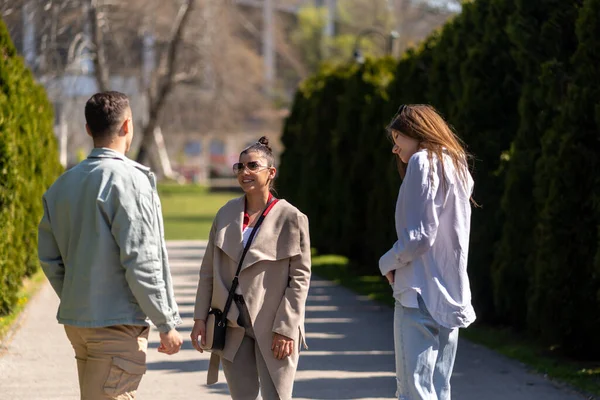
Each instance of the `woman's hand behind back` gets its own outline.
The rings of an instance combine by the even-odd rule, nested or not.
[[[289,356],[293,353],[294,344],[294,340],[282,335],[278,334],[279,333],[274,333],[272,348],[273,354],[275,358],[281,360]]]

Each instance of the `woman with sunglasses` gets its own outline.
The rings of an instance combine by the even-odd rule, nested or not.
[[[396,206],[395,220],[397,239],[393,246],[379,261],[380,272],[390,281],[396,301],[394,320],[394,337],[396,357],[397,397],[401,400],[451,400],[450,381],[457,349],[458,328],[466,327],[475,320],[475,312],[472,306],[467,267],[471,210],[470,199],[473,188],[473,180],[469,172],[466,153],[459,139],[438,113],[429,105],[403,105],[387,129],[394,143],[392,151],[397,157],[402,181]]]
[[[208,385],[217,382],[219,358],[222,364],[232,399],[256,399],[260,392],[264,400],[291,399],[294,379],[301,345],[305,346],[304,323],[305,304],[308,292],[311,270],[310,242],[307,217],[285,200],[275,199],[271,192],[276,172],[273,155],[267,138],[262,137],[259,141],[242,151],[233,169],[244,195],[229,202],[219,210],[213,223],[201,268],[194,314],[195,323],[191,335],[192,344],[200,353],[206,345],[206,321],[211,309],[223,310],[244,248],[250,239],[249,248],[242,262],[237,289],[227,316],[227,327],[225,346],[222,351],[213,351],[207,379]],[[256,222],[262,223],[252,238]]]

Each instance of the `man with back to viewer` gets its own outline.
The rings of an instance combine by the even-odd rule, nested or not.
[[[118,92],[103,92],[90,97],[85,107],[86,131],[93,138],[94,148],[86,159],[59,177],[43,196],[44,215],[39,225],[38,250],[42,268],[60,299],[57,320],[62,324],[74,349],[77,362],[81,399],[133,399],[145,371],[149,329],[148,318],[156,325],[160,333],[159,352],[171,355],[178,352],[183,340],[175,328],[181,321],[174,297],[163,231],[163,222],[154,174],[147,168],[125,157],[133,138],[132,113],[127,96]]]

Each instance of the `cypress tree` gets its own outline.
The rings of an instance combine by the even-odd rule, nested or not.
[[[548,195],[540,214],[537,241],[532,296],[529,302],[528,322],[532,332],[540,336],[547,344],[556,346],[565,353],[591,359],[600,357],[600,345],[597,339],[597,332],[600,325],[600,277],[598,248],[600,217],[598,197],[600,190],[600,179],[595,173],[600,166],[600,143],[598,138],[600,127],[600,73],[597,67],[600,60],[600,0],[586,0],[580,10],[576,28],[578,43],[576,52],[572,59],[573,73],[567,92],[567,99],[554,128],[562,133],[555,158],[561,162],[548,184]],[[543,151],[556,151],[546,147]]]
[[[468,270],[472,287],[473,299],[480,321],[493,321],[495,317],[490,269],[493,259],[493,245],[500,238],[501,224],[498,213],[499,201],[503,191],[503,175],[501,154],[508,149],[516,131],[517,119],[516,100],[519,94],[519,76],[514,62],[510,56],[510,43],[505,32],[507,18],[512,8],[512,2],[503,0],[486,0],[466,4],[459,22],[461,27],[456,29],[456,35],[463,40],[457,39],[458,46],[464,47],[458,52],[459,64],[453,68],[459,75],[449,77],[451,99],[447,117],[467,146],[467,151],[475,156],[472,164],[475,183],[473,198],[482,207],[473,207]]]
[[[37,270],[39,265],[37,255],[37,226],[42,214],[41,195],[62,170],[58,161],[57,147],[53,129],[54,120],[51,106],[42,87],[37,84],[21,58],[17,53],[4,24],[0,19],[0,102],[0,226],[2,230],[0,237],[0,315],[10,312],[16,303],[16,295],[24,277],[29,276]]]
[[[527,302],[531,277],[531,263],[529,259],[534,245],[534,227],[537,221],[537,209],[534,199],[534,170],[540,155],[542,137],[549,129],[563,102],[564,94],[552,89],[565,75],[565,69],[576,45],[574,24],[577,17],[577,2],[557,0],[516,0],[515,13],[511,16],[507,30],[514,48],[512,53],[522,77],[521,95],[518,103],[520,120],[517,134],[508,153],[508,170],[505,180],[505,190],[501,201],[502,234],[496,249],[493,267],[494,301],[500,321],[518,328],[525,328],[527,310],[524,306]],[[553,65],[552,70],[547,72],[549,65]]]

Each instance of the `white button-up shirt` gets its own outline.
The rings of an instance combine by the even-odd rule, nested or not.
[[[420,150],[412,156],[409,161],[405,177],[401,186],[396,206],[395,220],[398,239],[391,249],[380,258],[379,265],[382,275],[395,270],[394,296],[403,306],[418,308],[417,295],[421,295],[432,317],[441,325],[448,328],[465,327],[475,321],[475,313],[471,303],[471,295],[467,271],[467,263],[471,213],[470,198],[473,187],[472,177],[466,171],[467,183],[463,183],[449,155],[444,154],[444,164],[445,186],[442,182],[442,172],[440,160],[432,153],[433,163],[429,159],[428,150]]]

